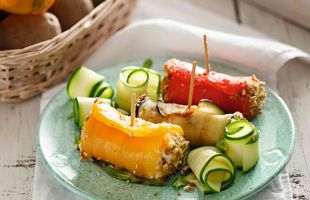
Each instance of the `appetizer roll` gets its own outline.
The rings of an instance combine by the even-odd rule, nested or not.
[[[239,112],[232,114],[226,114],[216,105],[210,101],[206,100],[201,100],[198,106],[192,106],[191,109],[187,109],[187,106],[173,103],[164,103],[160,101],[154,102],[144,95],[139,98],[137,105],[137,117],[141,118],[148,121],[155,123],[159,123],[166,122],[174,124],[181,126],[184,132],[185,137],[189,142],[191,146],[198,146],[215,145],[219,140],[223,139],[225,130],[225,126],[229,124],[232,119],[239,119],[243,118],[242,114]]]
[[[130,117],[122,114],[103,101],[97,100],[94,104],[91,112],[89,116],[86,120],[82,128],[82,132],[80,144],[81,156],[82,159],[93,158],[108,162],[120,168],[124,168],[131,172],[137,176],[148,179],[153,179],[162,180],[168,175],[173,173],[179,166],[182,162],[184,152],[188,147],[188,143],[184,138],[182,128],[176,125],[166,123],[156,124],[139,119],[135,119],[135,125],[130,127]]]
[[[255,75],[247,77],[236,77],[223,74],[212,71],[208,74],[206,74],[204,69],[200,67],[196,67],[195,83],[193,97],[193,103],[197,105],[200,99],[208,99],[212,101],[222,108],[227,113],[232,113],[238,111],[242,113],[248,119],[254,118],[258,114],[260,113],[265,100],[266,94],[264,86],[265,83],[257,79]],[[182,104],[187,104],[191,74],[191,70],[192,64],[175,59],[170,59],[164,65],[166,74],[162,82],[162,88],[164,101],[167,102]]]

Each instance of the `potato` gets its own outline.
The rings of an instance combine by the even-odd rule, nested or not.
[[[0,36],[1,40],[0,45],[0,49],[17,49],[26,47],[52,38],[61,33],[61,27],[57,17],[50,13],[45,13],[41,15],[10,15],[0,22]]]
[[[91,0],[55,0],[54,4],[50,10],[50,12],[54,13],[58,18],[61,24],[62,28],[63,32],[64,31],[70,28],[76,23],[89,13],[94,8],[93,4]]]
[[[99,5],[100,4],[106,0],[92,0],[93,3],[95,7]]]

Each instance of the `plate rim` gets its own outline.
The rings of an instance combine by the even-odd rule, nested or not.
[[[38,122],[36,130],[36,150],[39,156],[38,157],[45,167],[50,175],[57,180],[57,182],[72,192],[86,199],[91,200],[98,199],[98,197],[92,194],[73,185],[53,170],[51,166],[49,165],[47,160],[45,157],[40,144],[40,130],[43,118],[46,114],[54,99],[61,95],[61,93],[65,92],[65,88],[63,88],[58,91],[50,101],[46,104],[41,113]],[[246,199],[256,194],[261,191],[266,187],[274,180],[275,180],[285,167],[291,158],[294,151],[295,144],[296,140],[296,129],[293,117],[287,105],[283,99],[274,91],[270,87],[266,85],[268,92],[275,96],[275,97],[282,106],[287,114],[290,126],[292,127],[291,132],[292,138],[291,136],[292,141],[289,147],[289,151],[287,155],[279,168],[275,172],[272,176],[268,178],[265,182],[257,186],[257,188],[250,193],[239,196],[238,199]],[[96,71],[100,71],[106,68],[111,68],[113,65],[109,65],[105,67],[94,70]],[[117,65],[122,63],[126,63],[126,61],[122,62],[119,62],[114,65]],[[232,68],[234,68],[230,66],[226,64],[223,65]],[[140,59],[134,59],[137,61]],[[127,62],[134,61],[132,60]],[[155,58],[158,59],[158,57]],[[218,63],[220,62],[215,62]]]

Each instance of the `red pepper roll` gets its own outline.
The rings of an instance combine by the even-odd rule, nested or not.
[[[193,104],[198,104],[201,99],[208,99],[212,101],[220,107],[227,113],[240,112],[248,119],[251,119],[261,112],[267,93],[264,87],[265,83],[257,79],[255,75],[244,77],[237,77],[219,73],[212,71],[208,74],[205,73],[205,69],[197,66],[195,77],[195,83],[193,95]],[[188,98],[192,64],[175,59],[170,59],[164,65],[166,73],[162,83],[162,89],[164,101],[167,102],[182,104],[187,104]]]

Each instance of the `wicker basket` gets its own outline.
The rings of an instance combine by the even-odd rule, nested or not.
[[[39,94],[54,85],[66,79],[71,72],[81,65],[86,58],[112,34],[127,24],[132,10],[136,4],[136,0],[106,0],[95,8],[90,14],[85,17],[70,29],[51,39],[22,49],[2,51],[0,51],[0,102],[19,102]]]

